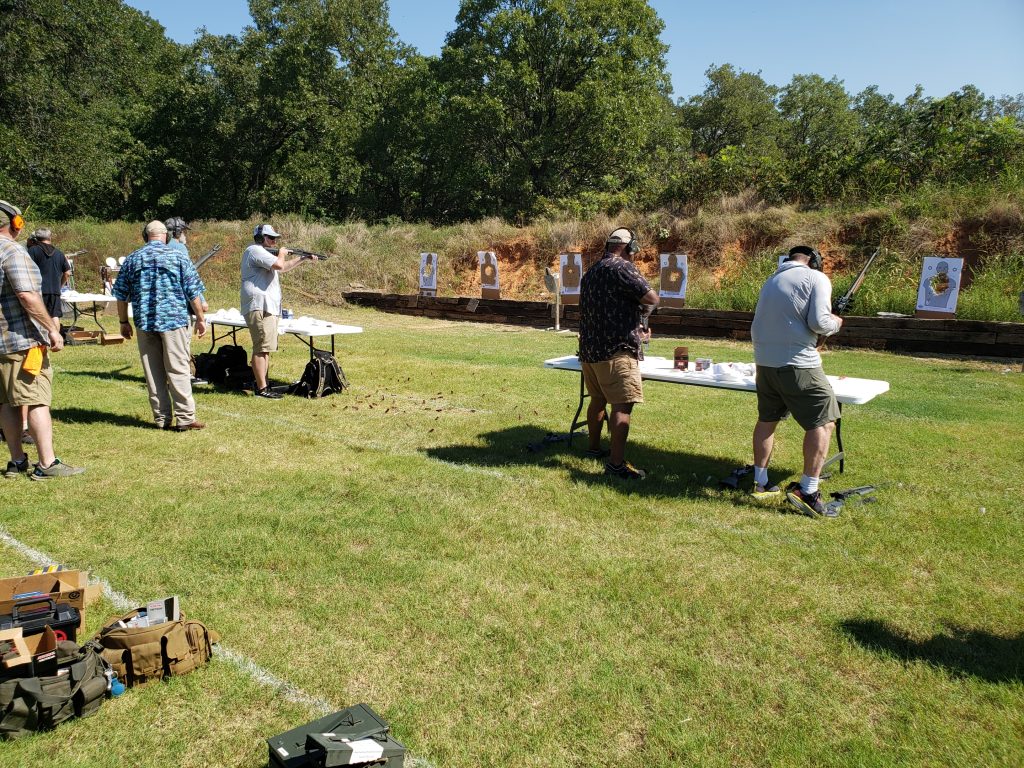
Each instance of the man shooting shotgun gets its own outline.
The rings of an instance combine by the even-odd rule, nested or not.
[[[283,396],[273,391],[268,383],[269,354],[277,350],[278,338],[278,322],[281,312],[281,291],[279,274],[290,271],[306,260],[318,261],[320,255],[297,249],[293,251],[276,245],[281,236],[270,224],[260,224],[254,228],[254,243],[245,250],[241,262],[241,310],[246,319],[253,344],[252,368],[255,381],[255,394],[266,399],[279,399]]]

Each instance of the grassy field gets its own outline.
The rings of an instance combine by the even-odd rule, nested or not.
[[[221,632],[224,646],[335,708],[365,701],[383,714],[420,766],[936,766],[1011,766],[1024,764],[1024,540],[1021,430],[1024,382],[1018,366],[830,350],[824,364],[829,373],[890,380],[892,392],[844,412],[848,468],[825,489],[884,483],[876,504],[848,508],[837,521],[815,521],[717,490],[707,480],[747,461],[756,400],[748,394],[649,383],[635,417],[628,456],[652,475],[631,487],[603,478],[601,465],[558,443],[531,454],[525,446],[569,424],[579,379],[540,367],[541,360],[575,351],[575,337],[519,328],[450,323],[350,309],[301,307],[295,310],[365,327],[365,334],[340,338],[339,356],[352,390],[320,401],[265,401],[219,390],[197,392],[205,432],[173,434],[153,430],[135,345],[71,347],[55,357],[56,452],[89,473],[54,484],[4,481],[0,525],[17,540],[66,564],[87,568],[137,602],[177,593],[186,612]],[[261,766],[267,760],[264,739],[319,715],[220,656],[202,671],[111,699],[95,717],[0,747],[0,766]],[[780,428],[773,480],[798,471],[801,433],[794,424]],[[272,377],[294,380],[302,371],[306,348],[289,338],[272,361]],[[690,355],[750,361],[749,345],[689,339]],[[3,549],[0,576],[17,575],[32,566],[23,553]],[[90,632],[114,611],[109,601],[88,612]],[[678,339],[655,338],[649,354],[669,356]],[[235,304],[230,293],[213,294],[213,307]]]

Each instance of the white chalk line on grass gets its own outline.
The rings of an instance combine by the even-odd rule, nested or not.
[[[306,692],[268,671],[246,656],[222,644],[216,644],[213,653],[229,662],[259,684],[277,691],[288,701],[306,706],[319,716],[323,716],[339,710],[329,702]],[[4,528],[0,526],[0,542],[21,555],[36,566],[43,567],[57,562],[54,558],[29,546],[14,537]],[[142,604],[115,590],[105,579],[93,577],[90,582],[100,585],[104,593],[118,611],[124,612],[130,611]],[[424,758],[412,757],[409,765],[415,768],[433,768],[432,764]]]

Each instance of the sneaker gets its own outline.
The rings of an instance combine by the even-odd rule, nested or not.
[[[58,459],[60,458],[55,458],[53,463],[48,467],[44,468],[40,465],[36,465],[35,469],[29,476],[31,480],[47,480],[60,477],[67,477],[80,474],[85,472],[85,468],[79,467],[75,467],[65,464]]]
[[[6,469],[4,473],[4,478],[12,479],[17,477],[30,471],[30,466],[28,456],[25,456],[20,462],[8,461]]]
[[[588,449],[583,452],[584,457],[599,459],[604,458],[610,455],[610,450],[598,448],[599,449]]]
[[[633,467],[628,461],[617,467],[609,463],[605,464],[604,474],[630,480],[643,480],[646,476],[646,471]]]
[[[255,396],[275,400],[284,398],[282,397],[284,396],[276,392],[268,386],[255,392]]]
[[[29,430],[24,430],[22,434],[21,441],[23,445],[34,445],[35,441],[28,431]]]
[[[194,421],[187,424],[178,424],[168,429],[178,432],[184,432],[192,430],[201,430],[206,428],[205,422]]]
[[[810,494],[806,494],[799,486],[794,490],[788,491],[786,494],[787,501],[798,510],[805,515],[812,517],[821,517],[826,516],[826,509],[821,499],[820,490]]]
[[[773,501],[782,498],[783,492],[778,485],[767,487],[759,485],[755,485],[751,493],[752,498],[756,501],[761,502]]]

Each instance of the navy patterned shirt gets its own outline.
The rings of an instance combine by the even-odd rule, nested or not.
[[[581,281],[580,300],[580,361],[592,363],[609,360],[618,353],[625,352],[639,360],[643,359],[641,340],[641,298],[652,288],[630,261],[606,252],[601,259],[588,269]]]
[[[188,303],[202,294],[205,288],[191,260],[182,252],[157,241],[152,241],[127,257],[113,286],[112,293],[118,300],[131,302],[135,325],[138,329],[149,332],[161,333],[188,326]]]

